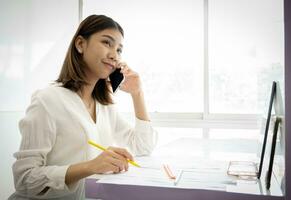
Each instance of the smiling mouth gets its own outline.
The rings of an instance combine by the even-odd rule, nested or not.
[[[109,63],[104,62],[104,65],[111,70],[114,70],[115,67],[113,67],[115,66]]]

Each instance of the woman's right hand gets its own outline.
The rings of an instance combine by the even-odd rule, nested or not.
[[[103,173],[110,172],[118,173],[125,170],[126,172],[128,169],[128,163],[127,159],[132,160],[133,160],[133,157],[125,148],[110,147],[105,151],[104,151],[98,156],[92,160],[88,161],[89,166],[89,170],[94,174],[99,174]]]

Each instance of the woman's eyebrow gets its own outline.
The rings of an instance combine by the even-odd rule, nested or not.
[[[116,43],[116,41],[112,36],[108,35],[102,35],[102,37],[105,37],[111,40],[115,43]],[[118,45],[122,48],[123,48],[123,45],[121,44]]]

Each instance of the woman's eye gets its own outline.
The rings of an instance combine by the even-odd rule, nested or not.
[[[122,54],[122,49],[119,49],[117,50],[118,54]]]
[[[104,44],[108,46],[112,46],[111,45],[110,41],[106,40],[102,42],[104,43]]]

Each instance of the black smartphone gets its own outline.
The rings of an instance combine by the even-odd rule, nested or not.
[[[122,70],[119,68],[117,69],[112,73],[109,75],[110,82],[112,87],[112,89],[114,93],[117,89],[119,85],[120,85],[124,78],[123,74],[120,71]]]

